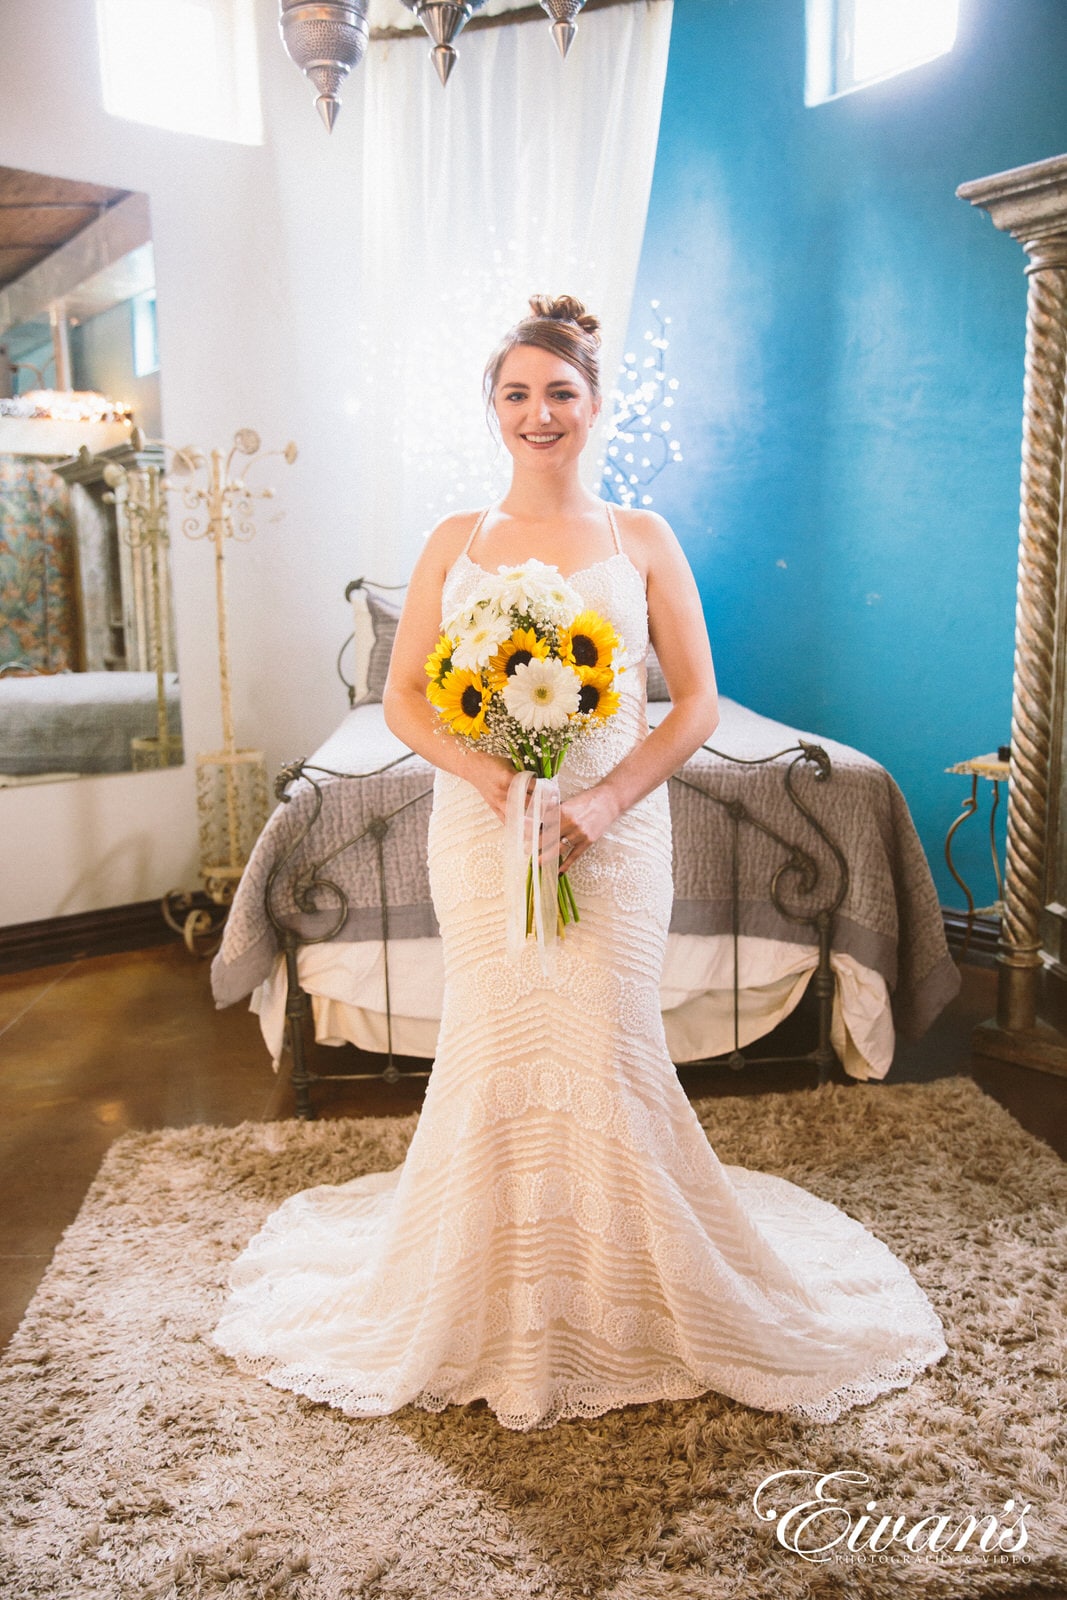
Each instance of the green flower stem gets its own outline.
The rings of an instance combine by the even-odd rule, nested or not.
[[[548,778],[554,776],[551,753],[547,748],[544,735],[542,733],[540,743],[541,777]]]
[[[566,873],[561,873],[557,880],[558,929],[561,933],[570,923],[577,923],[580,919],[574,892]],[[534,929],[534,895],[533,860],[528,863],[526,886],[526,936],[530,936]]]
[[[557,777],[570,743],[570,739],[555,753],[549,751],[543,733],[536,745],[531,740],[523,739],[520,747],[511,746],[512,761],[517,771],[528,770],[547,779]],[[580,920],[577,902],[567,872],[560,872],[557,879],[557,903],[558,929],[560,933],[570,924]],[[534,863],[532,858],[528,864],[526,888],[526,932],[528,938],[534,930],[534,896],[533,875]]]

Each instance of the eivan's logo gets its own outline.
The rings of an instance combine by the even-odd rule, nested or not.
[[[780,1545],[809,1561],[819,1563],[835,1560],[908,1560],[915,1556],[941,1557],[978,1550],[988,1556],[1015,1555],[1024,1549],[1028,1536],[1024,1518],[1033,1508],[1008,1499],[1002,1507],[1007,1520],[991,1513],[979,1518],[969,1514],[934,1512],[909,1523],[906,1517],[879,1513],[877,1500],[866,1500],[864,1513],[858,1516],[843,1502],[843,1496],[870,1483],[866,1474],[844,1470],[822,1473],[805,1469],[790,1469],[768,1475],[753,1494],[752,1506],[760,1520],[776,1523],[775,1534]],[[791,1502],[780,1508],[783,1490]]]

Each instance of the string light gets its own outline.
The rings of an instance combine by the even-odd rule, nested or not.
[[[599,462],[601,473],[600,492],[603,498],[628,507],[653,505],[653,495],[647,491],[666,465],[683,460],[672,421],[658,419],[656,414],[674,405],[674,393],[680,387],[677,377],[666,377],[666,355],[670,343],[665,331],[671,319],[662,315],[658,298],[649,302],[655,325],[643,333],[643,341],[653,352],[640,360],[634,350],[626,353],[619,371],[620,383],[609,392],[616,408],[608,428],[606,448]],[[636,462],[633,450],[622,453],[620,447],[633,445],[637,436],[649,450],[640,457],[640,472],[620,470],[620,460],[629,468]]]

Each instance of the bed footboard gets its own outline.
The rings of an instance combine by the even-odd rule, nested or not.
[[[310,1087],[315,1082],[378,1079],[394,1084],[404,1077],[429,1076],[429,1069],[410,1069],[402,1074],[394,1059],[389,971],[389,911],[383,842],[396,815],[432,795],[432,787],[389,812],[372,816],[361,831],[297,874],[291,890],[297,906],[306,913],[333,912],[333,921],[318,935],[301,934],[279,916],[276,901],[277,888],[284,871],[314,827],[322,810],[323,789],[311,774],[354,782],[386,772],[410,758],[402,757],[373,772],[355,775],[316,766],[303,759],[285,765],[275,783],[275,794],[282,803],[290,802],[290,786],[303,778],[314,789],[314,804],[304,826],[275,864],[267,879],[264,900],[266,914],[278,934],[286,965],[286,1040],[292,1059],[291,1077],[298,1119],[312,1119]],[[310,998],[299,981],[298,952],[301,946],[327,942],[335,938],[345,925],[350,905],[342,887],[324,871],[343,852],[369,840],[376,853],[385,985],[387,1046],[385,1067],[375,1071],[324,1074],[313,1071],[308,1064],[304,1031],[311,1012]]]
[[[719,796],[678,772],[669,782],[682,785],[725,810],[730,822],[731,860],[731,933],[733,944],[733,1009],[734,1043],[730,1052],[686,1065],[724,1065],[739,1072],[754,1058],[761,1064],[816,1064],[819,1084],[825,1083],[836,1058],[830,1039],[835,982],[831,962],[835,916],[849,889],[849,864],[838,845],[797,793],[793,774],[803,763],[811,767],[816,782],[829,783],[833,774],[831,759],[823,747],[800,739],[795,745],[761,758],[739,758],[705,744],[701,749],[738,766],[759,766],[793,754],[793,759],[784,770],[784,787],[789,800],[833,855],[838,877],[836,892],[822,903],[803,911],[787,903],[784,884],[792,878],[809,901],[819,887],[820,868],[815,856],[762,821],[742,799]],[[810,983],[818,1006],[817,1041],[811,1050],[801,1054],[749,1057],[740,1046],[740,991],[739,974],[741,826],[757,828],[781,848],[785,856],[771,876],[768,891],[775,908],[786,920],[815,929],[819,958]]]
[[[357,832],[308,865],[293,869],[288,892],[300,911],[326,918],[326,925],[314,935],[296,930],[278,911],[277,892],[284,873],[312,831],[323,807],[323,788],[315,776],[356,783],[394,768],[410,757],[403,757],[373,772],[358,774],[336,772],[301,759],[283,767],[274,786],[279,801],[289,802],[291,786],[302,780],[313,788],[314,800],[303,827],[272,867],[265,887],[265,909],[285,956],[287,984],[286,1039],[292,1060],[292,1081],[298,1118],[312,1118],[311,1087],[318,1082],[381,1079],[394,1084],[404,1077],[428,1076],[429,1069],[399,1070],[394,1059],[389,971],[390,924],[384,845],[393,821],[401,812],[431,797],[431,787],[391,810],[371,815]],[[847,893],[850,873],[843,852],[798,793],[793,778],[798,767],[808,767],[819,784],[832,781],[831,759],[822,747],[802,740],[763,758],[740,758],[706,745],[704,751],[739,767],[763,765],[793,755],[782,771],[785,791],[797,814],[831,852],[838,882],[815,900],[822,872],[814,854],[764,821],[741,798],[718,795],[682,770],[669,781],[698,793],[706,803],[723,808],[730,823],[734,1046],[728,1053],[686,1065],[724,1065],[737,1072],[750,1063],[815,1064],[820,1084],[826,1081],[836,1058],[830,1039],[835,982],[831,962],[835,916]],[[328,870],[343,852],[360,847],[374,851],[376,858],[379,912],[384,965],[387,1045],[384,1067],[373,1071],[318,1073],[309,1067],[305,1030],[311,1011],[310,999],[300,984],[298,957],[300,946],[328,942],[343,930],[349,913],[348,896]],[[779,1056],[750,1055],[740,1046],[740,986],[739,941],[741,929],[740,866],[745,829],[758,829],[779,848],[781,856],[767,887],[768,896],[783,919],[813,929],[819,958],[810,984],[817,1001],[817,1039],[810,1051]]]

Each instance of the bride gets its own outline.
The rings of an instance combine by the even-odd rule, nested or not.
[[[824,1422],[911,1379],[946,1352],[941,1322],[904,1264],[854,1219],[784,1179],[720,1163],[683,1092],[665,1046],[658,989],[672,904],[672,853],[667,781],[717,726],[715,678],[698,589],[677,539],[656,513],[615,510],[581,486],[578,463],[600,410],[597,322],[577,300],[536,298],[486,366],[486,402],[514,465],[507,495],[479,515],[452,515],[434,529],[414,570],[396,637],[383,707],[391,730],[437,767],[429,843],[430,882],[445,955],[445,996],[438,1051],[414,1136],[400,1168],[294,1194],[272,1215],[230,1269],[229,1297],[211,1339],[246,1371],[355,1415],[383,1415],[410,1403],[432,1410],[484,1399],[504,1427],[525,1430],[634,1403],[694,1397],[711,1389],[751,1406]],[[611,622],[628,652],[617,712],[569,751],[559,775],[561,854],[581,915],[559,941],[553,975],[546,978],[535,939],[513,956],[506,939],[503,838],[512,765],[441,733],[423,670],[446,618],[471,598],[490,572],[535,558],[558,569],[585,604]],[[651,733],[646,720],[644,659],[652,641],[670,689],[672,709]]]

